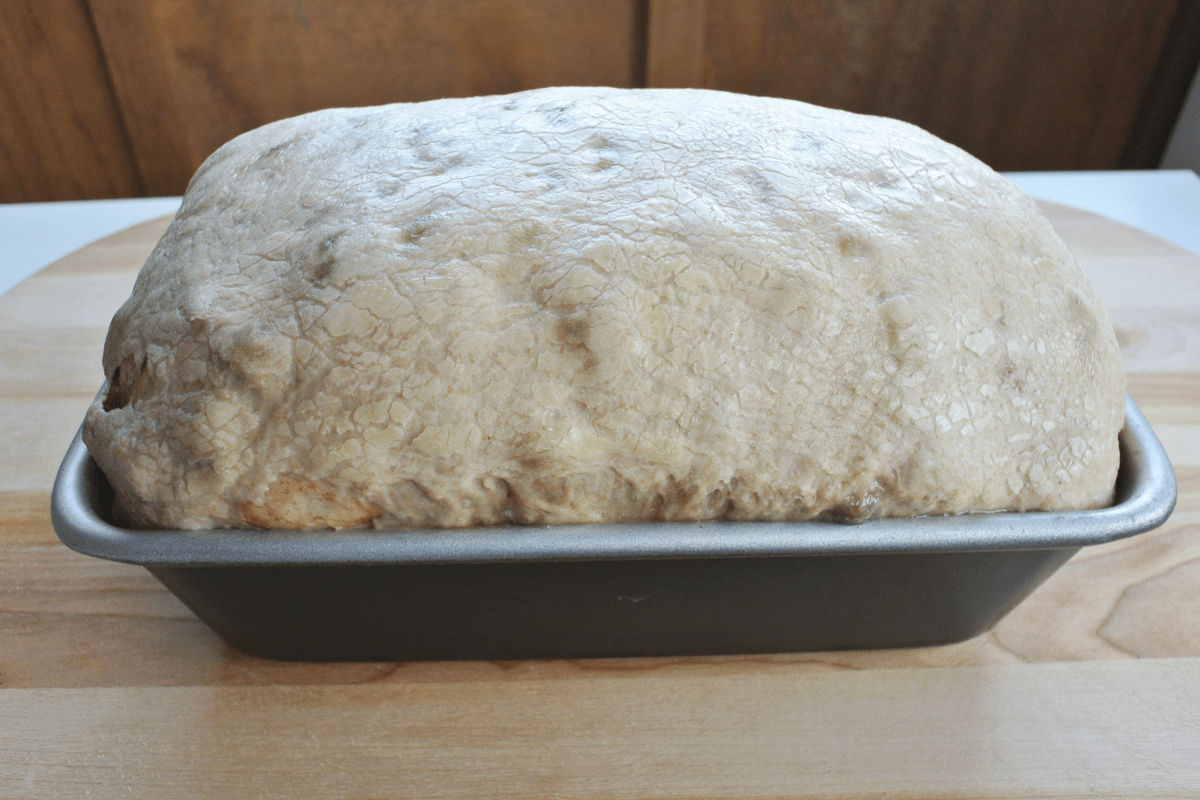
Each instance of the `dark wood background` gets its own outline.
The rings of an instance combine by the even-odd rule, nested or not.
[[[1200,0],[424,0],[5,0],[0,9],[0,202],[180,194],[203,159],[224,141],[254,126],[317,108],[508,92],[548,85],[695,86],[791,98],[911,121],[964,148],[999,170],[1155,168],[1200,58]]]

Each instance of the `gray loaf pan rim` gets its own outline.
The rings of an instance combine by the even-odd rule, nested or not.
[[[1164,449],[1133,400],[1127,394],[1125,424],[1119,436],[1121,459],[1114,505],[1100,510],[1065,512],[1005,512],[872,520],[856,524],[817,521],[795,522],[657,522],[533,527],[505,526],[468,529],[400,530],[127,530],[105,520],[113,491],[77,432],[58,471],[51,497],[52,524],[60,540],[71,549],[93,557],[150,567],[320,566],[641,560],[977,552],[1076,549],[1132,536],[1158,527],[1166,521],[1176,504],[1176,479]]]

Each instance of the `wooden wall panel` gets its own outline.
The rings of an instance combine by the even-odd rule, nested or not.
[[[85,0],[14,0],[0,3],[0,129],[0,202],[41,201],[136,196],[143,191]]]
[[[505,92],[548,85],[697,86],[787,97],[909,120],[959,145],[1001,170],[1155,167],[1200,57],[1200,0],[748,0],[146,0],[13,0],[0,7],[0,102],[0,202],[177,194],[210,151],[238,133],[272,120],[323,107]]]
[[[705,38],[707,30],[707,0],[650,0],[648,12],[647,82],[649,86],[664,88],[696,88],[705,86]]]
[[[1187,0],[1181,2],[1164,41],[1155,71],[1148,79],[1147,88],[1126,140],[1125,150],[1117,166],[1124,168],[1150,169],[1157,168],[1166,150],[1173,128],[1183,108],[1200,62],[1200,0]]]
[[[187,178],[216,147],[241,132],[273,120],[320,108],[508,92],[548,85],[639,85],[643,80],[645,19],[636,0],[567,3],[556,0],[420,0],[415,2],[307,0],[90,0],[146,184],[152,193],[182,193]]]
[[[661,42],[680,51],[680,26],[663,18],[667,13],[703,14],[702,57],[694,57],[690,85],[790,98],[911,121],[966,149],[1000,170],[1115,168],[1122,165],[1122,155],[1146,97],[1160,87],[1151,85],[1168,32],[1181,9],[1196,5],[1189,0],[1054,0],[751,0],[698,0],[686,11],[677,0],[657,0],[651,9],[650,85],[681,85],[676,75],[664,74],[652,58],[662,31],[673,31]],[[1195,52],[1186,52],[1183,61],[1195,69]]]

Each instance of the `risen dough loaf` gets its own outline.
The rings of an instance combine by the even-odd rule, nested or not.
[[[704,91],[572,89],[318,112],[255,129],[219,149],[195,175],[179,212],[113,322],[103,357],[110,388],[86,415],[85,438],[134,525],[162,527],[455,526],[633,520],[860,518],[1005,509],[1083,509],[1110,503],[1118,463],[1117,434],[1123,423],[1124,376],[1112,327],[1071,255],[1027,196],[975,159],[910,125],[787,101]]]

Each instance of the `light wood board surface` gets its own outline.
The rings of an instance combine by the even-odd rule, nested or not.
[[[0,649],[0,797],[590,797],[940,797],[1200,797],[1200,257],[1117,222],[1049,203],[1043,208],[1079,258],[1111,315],[1125,355],[1130,390],[1170,455],[1180,488],[1177,510],[1160,530],[1081,552],[990,632],[960,645],[907,650],[735,657],[523,662],[312,664],[272,662],[239,653],[223,643],[141,568],[81,557],[59,544],[48,521],[49,494],[57,466],[102,378],[99,355],[108,322],[167,221],[146,223],[90,245],[43,270],[0,298]]]

